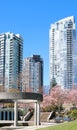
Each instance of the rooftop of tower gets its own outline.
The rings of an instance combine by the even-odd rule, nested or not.
[[[55,23],[59,22],[57,23],[66,22],[69,20],[72,20],[70,21],[75,22],[75,17],[74,16],[70,16],[65,18],[64,18],[56,22]]]
[[[19,38],[23,39],[21,35],[17,33],[17,34],[10,32],[3,32],[5,33],[1,33],[0,35],[6,35],[17,36]]]
[[[64,28],[64,24],[66,23],[67,24],[72,23],[72,28],[75,29],[76,28],[75,23],[75,17],[74,16],[70,16],[65,18],[64,18],[55,22],[56,23],[52,23],[50,26],[50,30],[52,27],[53,29],[57,27],[61,28],[60,29]],[[58,25],[59,25],[59,26],[58,27]]]

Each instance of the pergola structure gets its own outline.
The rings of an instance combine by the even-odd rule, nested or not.
[[[18,122],[18,102],[26,102],[24,103],[28,102],[26,103],[30,102],[28,103],[32,102],[35,103],[34,119],[34,125],[40,125],[40,103],[43,99],[43,98],[42,94],[38,93],[28,92],[0,92],[0,102],[8,102],[6,103],[11,102],[9,103],[14,102],[14,126],[17,126]]]

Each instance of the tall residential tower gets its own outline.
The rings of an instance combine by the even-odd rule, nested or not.
[[[41,55],[34,55],[30,57],[24,59],[23,72],[23,91],[40,92],[42,92],[43,86],[43,61],[41,57],[39,56]]]
[[[0,34],[0,91],[4,91],[3,90],[5,91],[11,89],[17,89],[21,90],[22,88],[20,75],[21,75],[22,68],[23,54],[23,41],[20,35],[18,34],[14,35],[16,34],[10,33],[9,32],[7,33]]]
[[[62,88],[68,88],[68,89],[72,88],[73,84],[76,83],[77,83],[77,60],[76,39],[76,31],[75,18],[72,16],[65,18],[56,22],[53,25],[52,23],[49,31],[49,43],[50,41],[49,48],[49,52],[50,68],[50,86],[51,86],[53,81],[55,80],[57,83],[57,84],[61,85]]]

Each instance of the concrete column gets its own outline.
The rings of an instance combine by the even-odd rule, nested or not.
[[[17,126],[18,120],[18,113],[17,104],[18,104],[16,100],[15,99],[14,106],[14,126]]]
[[[9,111],[7,111],[7,120],[9,120]]]
[[[12,114],[12,121],[13,119],[13,115],[14,117],[13,113],[14,115],[13,110],[11,114]]]
[[[34,117],[34,125],[37,125],[37,103],[36,101],[34,105],[35,105]]]
[[[37,125],[40,125],[40,102],[38,100],[37,105]]]
[[[36,101],[38,102],[35,102],[35,107],[34,120],[34,125],[40,125],[40,102]]]

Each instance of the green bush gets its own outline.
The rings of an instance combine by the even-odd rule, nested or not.
[[[70,110],[68,114],[71,118],[76,119],[77,119],[77,110]]]

